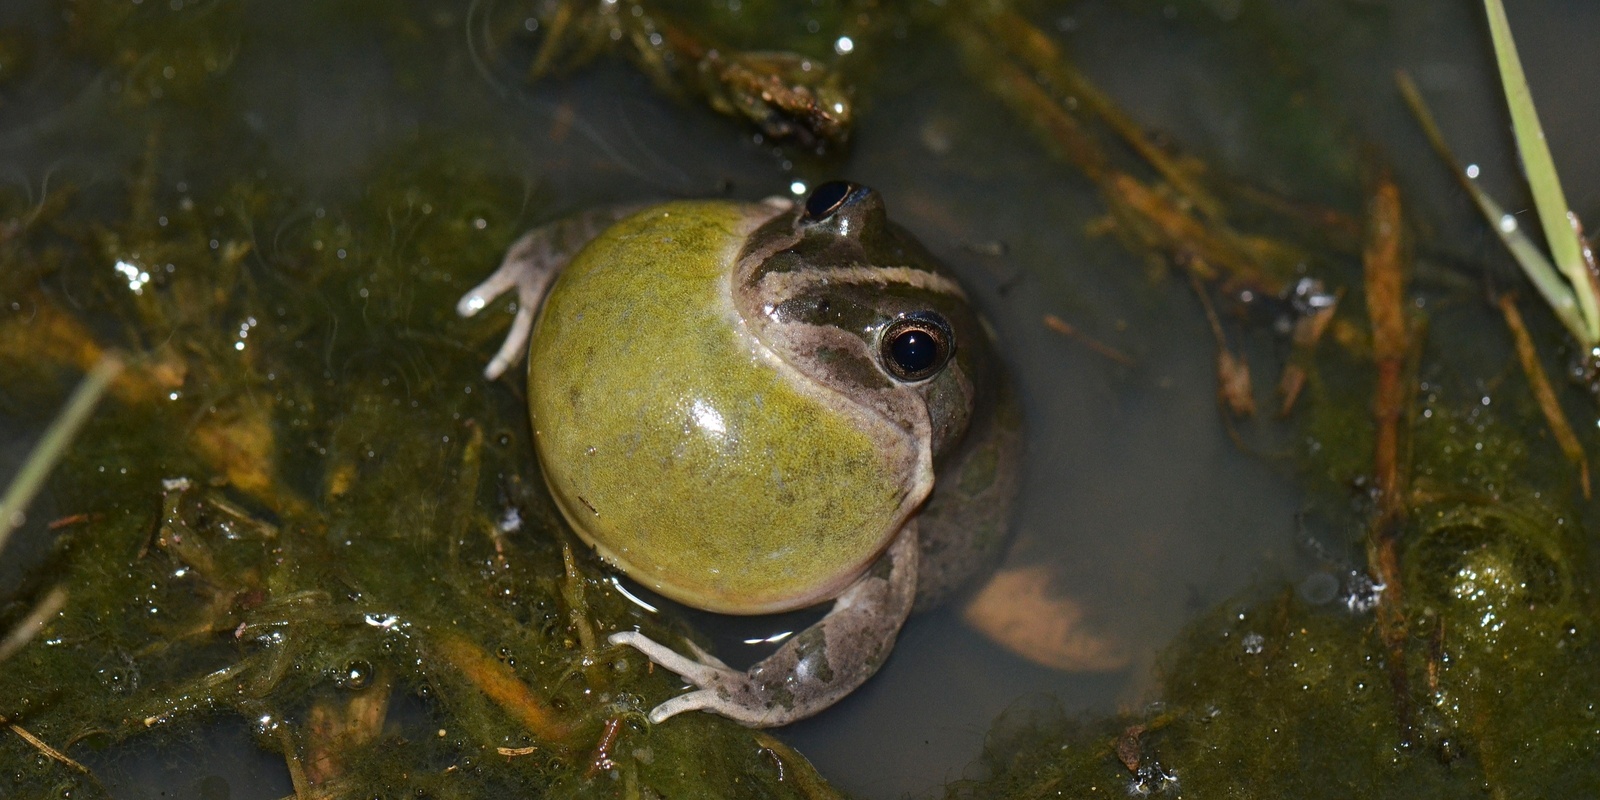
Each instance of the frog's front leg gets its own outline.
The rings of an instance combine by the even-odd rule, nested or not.
[[[514,287],[517,291],[518,307],[512,326],[500,349],[484,370],[485,378],[497,379],[522,353],[526,347],[537,310],[551,281],[580,249],[612,223],[636,211],[639,206],[604,207],[575,214],[530,230],[512,244],[495,272],[460,298],[455,310],[463,317],[473,316],[496,298]]]
[[[659,705],[648,715],[654,724],[689,710],[709,710],[753,727],[777,727],[808,717],[837,702],[871,677],[885,661],[916,597],[918,549],[915,520],[907,522],[884,556],[840,595],[826,616],[787,641],[779,650],[742,673],[734,670],[693,645],[694,658],[686,657],[634,630],[615,633],[609,639],[610,643],[629,645],[698,688]]]

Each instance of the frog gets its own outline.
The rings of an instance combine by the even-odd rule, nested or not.
[[[889,220],[881,194],[853,181],[828,181],[797,200],[682,200],[591,209],[533,229],[509,247],[499,268],[460,299],[457,312],[469,317],[513,289],[518,299],[510,333],[483,373],[494,381],[527,351],[526,394],[536,456],[549,494],[573,533],[630,580],[685,605],[725,615],[770,614],[832,603],[826,613],[745,671],[734,669],[689,640],[683,653],[634,629],[611,633],[608,643],[632,649],[684,680],[688,690],[657,705],[647,715],[654,725],[691,709],[715,713],[753,727],[775,727],[803,719],[839,702],[880,670],[909,615],[944,603],[994,567],[1005,543],[1021,453],[1020,412],[994,329],[976,312],[963,283],[907,230]]]

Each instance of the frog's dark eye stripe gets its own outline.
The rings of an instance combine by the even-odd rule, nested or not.
[[[856,188],[855,184],[845,181],[830,181],[816,187],[805,201],[803,217],[806,221],[817,221],[828,217],[840,208]]]
[[[929,310],[904,316],[884,328],[879,339],[879,358],[885,370],[893,377],[904,382],[915,382],[929,378],[945,366],[954,351],[955,344],[952,331],[943,317]]]

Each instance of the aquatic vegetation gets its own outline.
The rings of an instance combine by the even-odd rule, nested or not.
[[[563,531],[531,458],[524,404],[513,388],[485,383],[478,372],[501,323],[456,320],[450,306],[530,220],[554,212],[552,199],[513,176],[479,138],[418,123],[334,191],[283,175],[240,98],[221,91],[252,43],[276,34],[236,3],[64,2],[59,39],[100,76],[78,99],[97,119],[52,118],[96,132],[114,169],[65,168],[44,191],[0,190],[0,409],[43,426],[81,375],[111,351],[134,353],[49,483],[53,522],[32,519],[21,535],[52,538],[53,551],[0,606],[0,628],[39,631],[0,666],[0,795],[98,795],[127,747],[184,748],[230,724],[282,761],[299,797],[552,795],[830,797],[836,792],[782,740],[700,713],[651,726],[647,710],[682,687],[606,635],[636,626],[660,641],[705,640],[680,619],[641,612],[594,555]],[[648,76],[762,132],[839,152],[858,107],[821,116],[898,36],[943,36],[973,82],[1017,115],[1064,174],[1086,175],[1109,210],[1098,225],[1217,305],[1219,382],[1233,414],[1253,397],[1237,320],[1260,308],[1283,325],[1279,409],[1332,544],[1327,567],[1294,586],[1267,585],[1206,611],[1163,658],[1157,705],[1087,721],[1051,709],[1019,710],[995,729],[978,778],[948,786],[949,797],[1242,796],[1584,796],[1600,792],[1592,538],[1556,445],[1532,435],[1541,400],[1508,390],[1491,406],[1450,373],[1451,341],[1435,339],[1411,278],[1400,186],[1371,168],[1364,212],[1309,206],[1236,184],[1140,128],[1084,77],[1030,15],[1001,4],[843,4],[814,29],[773,41],[744,23],[682,3],[555,3],[468,17],[482,58],[518,48],[536,79],[552,80],[620,40]],[[402,87],[441,62],[418,56],[465,21],[442,3],[397,11],[358,2],[320,6],[313,16],[381,37]],[[0,93],[38,55],[0,29]],[[775,4],[748,4],[758,22],[785,15]]]
[[[493,259],[475,224],[480,206],[507,192],[467,173],[447,182],[411,174],[373,187],[370,210],[317,217],[248,267],[249,280],[224,267],[271,212],[213,215],[209,198],[172,199],[166,228],[156,235],[116,226],[104,234],[158,272],[138,293],[108,264],[88,282],[111,314],[141,330],[169,330],[199,317],[173,356],[189,379],[156,396],[120,382],[116,402],[91,424],[55,482],[59,496],[78,499],[62,528],[56,566],[40,572],[34,593],[65,586],[70,598],[40,640],[5,664],[4,715],[47,743],[106,745],[144,731],[187,726],[227,713],[253,721],[259,741],[286,754],[300,790],[325,794],[353,784],[399,791],[573,784],[588,771],[666,792],[683,780],[738,780],[780,787],[807,767],[733,725],[697,718],[662,742],[640,723],[647,700],[673,688],[639,658],[579,641],[584,626],[635,624],[634,613],[587,551],[564,558],[561,538],[510,536],[514,522],[492,518],[510,495],[537,525],[555,518],[518,462],[527,433],[514,404],[481,390],[472,355],[438,333],[450,310],[413,302],[437,252],[478,250]],[[7,271],[7,295],[27,299],[0,327],[10,359],[24,355],[40,368],[38,319],[69,315],[50,296],[26,288],[57,267],[18,259]],[[27,758],[27,742],[6,739],[11,790],[85,778]],[[395,728],[384,716],[391,692],[427,699],[442,717]],[[270,194],[238,185],[239,210],[268,206]],[[596,745],[605,738],[631,755],[616,762]],[[56,337],[89,336],[87,330],[62,323]],[[446,197],[411,183],[458,187]],[[404,245],[393,245],[394,222],[408,233]],[[451,274],[435,271],[430,280],[453,287]]]
[[[660,3],[622,0],[615,2],[548,2],[538,5],[536,16],[515,20],[526,32],[540,32],[539,44],[529,66],[529,77],[536,80],[573,70],[606,51],[620,48],[663,91],[699,100],[717,112],[749,122],[765,136],[822,153],[847,144],[854,114],[853,92],[836,63],[854,54],[867,28],[899,14],[870,3],[851,2],[814,10],[817,16],[829,18],[824,39],[822,19],[813,18],[812,34],[791,43],[811,54],[775,49],[770,32],[792,29],[783,23],[793,12],[770,4],[753,5],[738,26],[725,25],[727,15],[701,3]],[[748,39],[751,31],[769,31],[755,48],[728,45],[728,40]],[[501,26],[490,47],[500,49],[519,25]]]
[[[1600,393],[1600,272],[1577,215],[1569,207],[1535,109],[1501,0],[1485,0],[1495,53],[1519,153],[1554,264],[1523,231],[1515,216],[1505,211],[1476,181],[1476,167],[1464,168],[1457,161],[1414,82],[1406,72],[1397,73],[1397,85],[1432,146],[1448,166],[1544,301],[1585,351],[1576,357],[1575,373],[1588,383],[1591,394]],[[1585,498],[1591,494],[1588,458],[1555,394],[1512,296],[1501,296],[1499,305],[1518,350],[1519,361],[1551,430],[1567,459],[1576,466]]]
[[[1536,206],[1543,233],[1553,256],[1547,258],[1521,229],[1516,220],[1477,185],[1474,173],[1458,165],[1413,82],[1402,72],[1398,83],[1431,140],[1536,289],[1577,341],[1591,349],[1600,346],[1600,291],[1594,282],[1597,269],[1576,214],[1569,208],[1535,108],[1501,0],[1485,0],[1496,57],[1518,149]]]
[[[50,472],[59,461],[111,382],[122,370],[122,362],[113,356],[102,359],[89,373],[65,404],[60,414],[50,425],[17,474],[0,497],[0,552],[13,532],[24,523],[26,510]]]
[[[1277,797],[1454,796],[1488,790],[1491,796],[1568,796],[1596,792],[1595,657],[1584,634],[1595,622],[1585,534],[1552,471],[1547,446],[1535,468],[1524,442],[1476,408],[1464,418],[1419,376],[1452,343],[1427,341],[1427,320],[1411,303],[1407,230],[1399,188],[1381,167],[1369,180],[1358,298],[1370,331],[1309,363],[1304,350],[1286,367],[1283,385],[1309,385],[1315,396],[1304,423],[1315,448],[1304,455],[1310,469],[1362,490],[1361,502],[1336,520],[1363,533],[1362,556],[1311,601],[1294,589],[1237,599],[1198,623],[1166,655],[1160,701],[1143,712],[1092,722],[1072,720],[1055,708],[1019,712],[996,731],[986,754],[988,778],[951,786],[950,797],[1225,796]],[[1203,303],[1203,283],[1224,280],[1281,296],[1252,254],[1224,245],[1236,236],[1189,176],[1151,156],[1162,196],[1194,198],[1168,209],[1128,200],[1146,195],[1139,180],[1113,166],[1076,118],[1075,109],[1119,133],[1141,155],[1150,150],[1085,88],[1066,92],[1074,104],[1051,99],[1047,81],[1078,82],[1046,44],[1032,48],[1031,72],[992,72],[1003,94],[1058,156],[1098,184],[1122,227],[1141,234],[1134,245],[1167,252],[1176,266],[1187,268]],[[1219,342],[1219,399],[1237,415],[1250,413],[1249,377],[1237,366],[1208,307]],[[1559,407],[1520,322],[1509,325],[1536,394],[1536,409],[1519,408],[1523,418]],[[1318,288],[1325,301],[1295,324],[1325,330],[1348,305]],[[1576,437],[1551,423],[1565,457],[1583,464]],[[1565,271],[1580,294],[1590,285],[1590,269]],[[1316,274],[1336,286],[1347,274],[1336,266]],[[1032,43],[1009,22],[1013,32],[994,41]],[[977,61],[990,71],[1000,59],[984,53]],[[1320,226],[1336,240],[1345,222]],[[1549,201],[1553,169],[1540,180]],[[972,47],[993,47],[970,33]]]

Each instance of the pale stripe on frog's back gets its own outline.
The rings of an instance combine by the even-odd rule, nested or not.
[[[867,284],[887,287],[895,284],[927,292],[950,295],[965,301],[968,297],[958,282],[944,275],[910,266],[854,264],[845,266],[765,272],[759,280],[760,292],[767,305],[776,306],[815,287],[832,284],[855,285]]]

